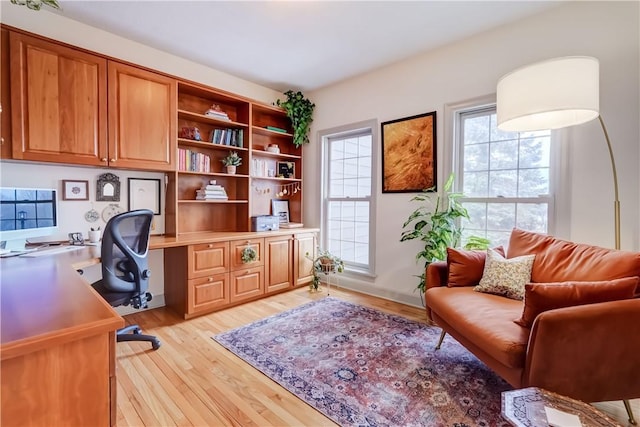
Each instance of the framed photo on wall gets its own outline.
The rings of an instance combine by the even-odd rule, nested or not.
[[[151,209],[155,215],[159,215],[161,212],[161,179],[145,178],[128,178],[128,210],[145,209]]]
[[[272,199],[272,215],[278,216],[280,224],[288,224],[290,220],[289,207],[289,200],[283,199]]]
[[[436,145],[436,111],[381,123],[382,145],[382,193],[408,192],[421,192],[427,189],[437,192]]]
[[[62,183],[63,188],[62,195],[62,200],[75,200],[79,201],[84,200],[89,200],[88,189],[88,180],[63,180]]]

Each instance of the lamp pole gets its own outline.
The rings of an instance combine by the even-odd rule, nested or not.
[[[613,178],[614,188],[614,219],[615,241],[615,249],[620,249],[620,206],[618,186],[617,170],[614,157],[612,148],[606,127],[604,123],[603,119],[601,115],[599,115],[598,118],[602,128],[605,138],[607,145],[612,167]]]

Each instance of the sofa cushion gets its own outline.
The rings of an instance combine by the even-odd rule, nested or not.
[[[518,325],[529,328],[532,326],[536,316],[545,311],[560,308],[586,304],[591,304],[633,298],[639,281],[638,276],[607,281],[585,282],[539,283],[530,283],[525,286],[524,308],[521,318],[514,320]]]
[[[512,321],[522,313],[523,302],[516,300],[510,299],[495,295],[475,292],[472,287],[457,287],[453,288],[439,287],[427,289],[425,296],[428,305],[438,316],[446,320],[451,327],[486,353],[506,366],[514,368],[523,368],[525,361],[525,353],[529,335],[529,330],[518,325]]]
[[[460,250],[452,248],[447,248],[447,261],[448,275],[447,286],[451,287],[462,286],[473,286],[478,285],[483,274],[487,254],[486,251],[466,250]],[[501,245],[494,250],[503,256],[505,255],[503,247]]]
[[[627,277],[640,276],[640,252],[635,252],[607,249],[591,245],[574,243],[549,236],[513,228],[507,253],[507,259],[529,254],[536,254],[532,270],[531,281],[541,283],[576,281],[603,281]]]
[[[535,255],[527,255],[510,259],[506,259],[497,252],[488,248],[484,271],[478,286],[474,287],[474,291],[490,293],[520,300],[524,297],[524,290],[525,284],[531,281],[531,271]]]

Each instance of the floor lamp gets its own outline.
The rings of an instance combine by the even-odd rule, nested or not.
[[[562,128],[587,122],[598,118],[606,140],[612,167],[615,199],[614,204],[615,248],[620,250],[620,206],[616,165],[609,137],[603,120],[599,113],[599,61],[594,57],[572,56],[551,59],[522,67],[502,77],[497,83],[497,118],[498,128],[505,131],[530,131]]]

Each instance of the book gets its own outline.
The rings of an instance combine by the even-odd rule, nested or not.
[[[273,126],[266,126],[266,129],[277,132],[283,133],[287,133],[288,132],[284,129]]]

